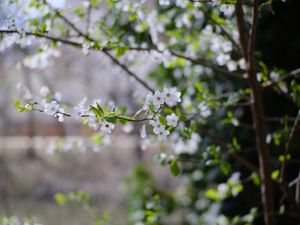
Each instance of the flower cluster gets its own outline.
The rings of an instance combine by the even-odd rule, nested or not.
[[[164,104],[165,104],[170,107],[174,107],[177,103],[181,102],[181,97],[180,99],[181,94],[182,93],[178,92],[176,88],[167,88],[165,87],[163,92],[156,90],[154,94],[149,94],[146,99],[146,102],[144,108],[148,109],[147,108],[152,101],[153,104],[156,108],[157,109]]]
[[[143,109],[147,112],[152,111],[150,110],[151,106],[154,106],[154,110],[155,110],[153,119],[149,122],[150,124],[153,128],[153,133],[159,136],[160,140],[165,138],[170,134],[170,130],[176,126],[178,122],[179,118],[175,113],[172,113],[164,117],[162,115],[158,115],[158,113],[162,106],[166,104],[167,106],[172,107],[176,106],[180,101],[181,103],[181,94],[177,89],[173,87],[169,88],[165,87],[163,91],[156,90],[153,94],[151,93],[146,96],[145,105],[144,103]],[[147,136],[146,133],[146,128],[143,126],[141,130],[141,137],[144,138]],[[166,127],[168,126],[169,128]]]
[[[52,102],[48,102],[44,104],[44,113],[51,116],[57,117],[59,122],[64,122],[64,118],[65,114],[64,114],[65,112],[63,108],[61,108],[59,104],[55,101],[50,101]]]

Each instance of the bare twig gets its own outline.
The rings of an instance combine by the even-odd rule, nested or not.
[[[126,65],[121,63],[118,59],[109,53],[104,49],[102,49],[102,52],[111,59],[114,63],[120,67],[125,71],[132,77],[145,87],[147,89],[153,93],[154,91],[147,83],[140,78],[134,73],[130,70],[129,69]],[[75,31],[83,37],[92,42],[97,42],[87,34],[86,34],[76,27],[77,26],[73,23],[67,18],[57,10],[52,8],[47,2],[48,1],[44,0],[44,3],[48,5],[53,10],[54,10],[58,17],[62,19],[65,22]]]
[[[200,131],[205,135],[211,139],[213,143],[214,143],[220,146],[224,151],[228,153],[238,162],[243,166],[252,172],[259,174],[259,170],[251,163],[237,153],[235,152],[229,152],[229,150],[226,143],[221,140],[221,139],[214,135],[208,132],[208,130],[203,127],[202,127]]]
[[[285,179],[285,177],[286,163],[289,152],[291,142],[294,135],[297,127],[299,123],[300,117],[299,115],[300,111],[299,112],[295,120],[292,128],[290,133],[289,134],[287,141],[285,145],[284,157],[283,160],[280,172],[280,181],[284,181]]]

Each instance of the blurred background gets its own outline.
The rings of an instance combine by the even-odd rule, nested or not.
[[[151,159],[159,151],[154,145],[146,151],[141,151],[141,144],[137,135],[140,127],[136,126],[123,128],[117,127],[115,135],[101,145],[94,145],[91,139],[91,131],[75,120],[66,119],[65,123],[60,123],[55,119],[39,112],[19,113],[13,106],[13,99],[22,95],[38,95],[42,86],[47,86],[54,92],[59,92],[64,102],[69,103],[79,103],[83,98],[98,99],[118,105],[127,105],[129,114],[140,108],[142,103],[133,100],[135,95],[146,95],[146,91],[129,78],[118,68],[113,65],[100,53],[91,53],[84,58],[81,51],[61,46],[59,58],[52,57],[47,67],[36,70],[32,70],[20,63],[21,59],[32,54],[34,49],[15,46],[0,52],[0,214],[16,215],[21,217],[31,215],[38,217],[40,222],[46,225],[54,224],[58,225],[67,224],[92,224],[92,220],[87,212],[79,206],[58,206],[54,201],[54,195],[58,192],[66,193],[79,190],[87,192],[91,197],[93,202],[101,213],[108,212],[120,225],[126,218],[126,177],[140,174],[136,168],[139,164],[150,168],[154,181],[160,189],[171,192],[177,190],[179,185],[185,183],[185,179],[172,177],[167,169],[159,166]],[[264,12],[259,24],[257,46],[264,56],[263,60],[269,68],[282,68],[288,71],[298,67],[300,57],[299,0],[288,1],[284,4],[277,0],[274,4],[275,14]],[[287,110],[294,113],[297,109],[293,104],[289,104],[274,92],[270,91],[266,96],[268,115],[275,114],[284,106],[277,102],[282,102]],[[140,75],[146,77],[149,70],[153,68],[155,61],[137,65],[134,69]],[[0,8],[0,25],[8,13],[5,8]],[[30,88],[29,93],[22,87],[26,87]]]

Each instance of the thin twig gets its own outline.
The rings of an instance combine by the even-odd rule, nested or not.
[[[153,117],[149,118],[133,119],[126,117],[128,116],[116,115],[111,115],[113,116],[109,116],[107,117],[111,117],[113,118],[127,121],[132,122],[142,122],[151,120],[155,119]],[[72,115],[70,114],[58,111],[53,115],[55,115],[60,114],[66,117],[68,117],[72,118]],[[42,109],[34,108],[31,110],[40,112],[44,113],[44,110]],[[82,118],[86,118],[90,116],[91,115],[82,115],[80,117]]]
[[[3,34],[9,34],[16,33],[22,36],[22,35],[33,36],[47,39],[52,41],[59,42],[70,45],[76,47],[82,47],[82,44],[77,42],[76,42],[66,39],[60,37],[50,36],[49,35],[36,32],[24,32],[16,30],[14,30],[0,29],[0,33]]]
[[[126,65],[121,63],[118,59],[109,53],[104,49],[101,49],[102,52],[111,59],[114,63],[120,67],[141,84],[147,89],[153,93],[154,93],[154,89],[150,87],[147,83],[140,78],[134,73],[130,70],[129,69]],[[76,27],[76,25],[74,24],[67,18],[63,15],[57,10],[53,8],[48,4],[46,0],[44,0],[44,3],[48,5],[57,15],[60,18],[65,22],[73,29],[79,34],[83,37],[92,42],[97,42],[87,34],[86,34]]]
[[[226,143],[224,142],[216,136],[208,132],[208,130],[203,127],[202,126],[200,132],[207,136],[212,140],[212,142],[220,146],[224,151],[228,153],[238,162],[246,168],[253,172],[257,173],[259,176],[259,170],[251,163],[237,153],[235,152],[229,152],[229,150]]]
[[[267,89],[276,85],[280,82],[284,81],[292,77],[296,76],[300,74],[300,68],[298,68],[294,70],[285,75],[279,77],[279,79],[275,80],[271,80],[264,83],[263,85],[263,89]]]
[[[284,181],[285,179],[285,177],[286,163],[289,152],[291,142],[294,135],[297,127],[299,123],[300,118],[299,113],[298,114],[295,120],[292,128],[290,133],[289,134],[287,141],[285,145],[284,157],[283,160],[280,173],[280,181]]]

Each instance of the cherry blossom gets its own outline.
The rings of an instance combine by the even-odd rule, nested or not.
[[[167,125],[170,126],[176,127],[175,126],[177,125],[179,117],[178,119],[178,115],[177,117],[175,113],[174,113],[171,114],[166,117],[167,121]]]
[[[165,93],[163,92],[157,91],[156,90],[154,94],[151,98],[154,105],[154,106],[158,107],[162,105],[163,103],[164,105],[165,99]]]
[[[181,97],[180,99],[181,94],[182,93],[178,92],[176,88],[164,88],[164,93],[163,91],[165,98],[165,102],[168,106],[172,107],[176,105],[177,103],[181,102]]]
[[[100,128],[102,133],[106,135],[107,134],[111,134],[111,133],[115,126],[113,123],[108,122],[104,122],[101,126],[101,128]]]
[[[150,123],[153,127],[153,133],[158,135],[159,134],[165,130],[165,126],[162,125],[158,119],[154,121],[151,121]]]
[[[91,116],[90,114],[87,118],[87,122],[85,123],[87,123],[89,127],[93,128],[95,130],[99,128],[99,124],[97,120],[97,117],[96,116],[92,114]]]
[[[54,116],[58,111],[59,113],[60,107],[60,106],[56,101],[52,101],[49,103],[45,103],[44,108],[44,113],[46,113],[47,115]]]

